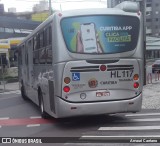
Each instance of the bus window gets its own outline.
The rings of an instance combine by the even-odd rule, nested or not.
[[[109,54],[120,53],[134,50],[136,48],[138,39],[140,22],[138,18],[133,16],[132,17],[128,16],[123,16],[109,15],[107,16],[81,16],[77,17],[63,18],[61,21],[61,27],[64,39],[68,50],[73,53],[102,53]]]
[[[46,38],[46,60],[47,64],[51,64],[52,62],[52,29],[50,25],[49,27],[47,27],[45,32]]]
[[[39,36],[40,43],[38,44],[40,45],[39,48],[39,62],[42,64],[44,64],[46,59],[46,50],[44,46],[44,31],[42,31]]]
[[[37,46],[37,41],[35,36],[33,41],[34,43],[33,42],[34,46],[33,50],[36,50]]]
[[[18,51],[18,61],[19,65],[22,65],[22,46],[19,46]]]
[[[39,57],[37,47],[37,37],[35,35],[33,42],[34,46],[33,44],[33,62],[34,64],[38,64],[39,62]]]
[[[40,34],[38,33],[36,38],[37,40],[37,44],[36,49],[38,50],[40,47]]]
[[[49,27],[49,43],[51,46],[52,38],[52,29],[50,25]]]
[[[45,34],[46,32],[45,36],[46,34],[46,46],[50,45],[49,44],[49,26],[48,28],[46,28]]]
[[[44,32],[41,32],[40,35],[40,48],[44,47]]]

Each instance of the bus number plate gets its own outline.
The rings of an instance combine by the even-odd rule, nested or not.
[[[119,70],[121,71],[111,71],[111,78],[125,78],[132,77],[133,73],[133,70],[121,70],[123,71]]]
[[[109,96],[110,96],[110,92],[105,92],[107,91],[103,92],[96,92],[96,97]]]

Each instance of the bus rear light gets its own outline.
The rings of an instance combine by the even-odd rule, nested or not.
[[[133,87],[137,89],[139,87],[139,83],[137,82],[135,82],[133,86],[135,86]]]
[[[63,89],[64,92],[68,93],[70,91],[70,87],[69,86],[65,86]]]
[[[64,79],[64,83],[67,84],[69,84],[71,80],[69,77],[65,77]]]
[[[101,71],[106,71],[107,67],[105,65],[101,65],[100,68]]]
[[[139,75],[137,74],[135,74],[133,78],[135,80],[139,80]]]

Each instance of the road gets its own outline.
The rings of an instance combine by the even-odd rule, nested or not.
[[[97,116],[83,117],[63,119],[57,120],[53,118],[46,120],[42,119],[40,116],[39,108],[30,101],[24,101],[21,97],[19,91],[13,91],[11,92],[5,92],[5,94],[0,94],[0,137],[60,137],[62,138],[50,139],[54,142],[60,142],[55,146],[59,145],[72,146],[78,145],[77,146],[81,145],[85,146],[86,145],[101,145],[108,146],[109,143],[106,144],[106,140],[109,139],[113,142],[121,142],[119,141],[125,142],[125,138],[127,142],[133,139],[139,140],[143,140],[150,139],[156,142],[156,137],[160,137],[160,110],[150,109],[144,109],[140,112],[135,114],[123,114],[109,115]],[[61,137],[74,137],[71,139],[66,140]],[[135,145],[135,143],[130,143],[128,144],[123,144],[124,145],[131,145],[131,144]],[[137,143],[142,146],[144,141],[142,142]],[[111,143],[111,146],[116,144]],[[147,144],[151,146],[151,143]],[[158,144],[154,143],[156,145],[160,145]],[[86,143],[82,143],[85,141]],[[98,142],[99,144],[95,144]],[[118,144],[121,146],[122,144]]]

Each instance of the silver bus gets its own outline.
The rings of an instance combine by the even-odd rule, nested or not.
[[[34,30],[30,35],[25,38],[19,46],[19,79],[21,86],[21,93],[23,98],[25,99],[29,98],[40,107],[42,117],[45,118],[48,114],[56,118],[70,117],[75,116],[105,114],[127,112],[137,112],[141,110],[142,100],[143,74],[143,28],[141,16],[138,5],[135,3],[125,3],[116,8],[104,9],[93,9],[58,12],[55,13]]]

